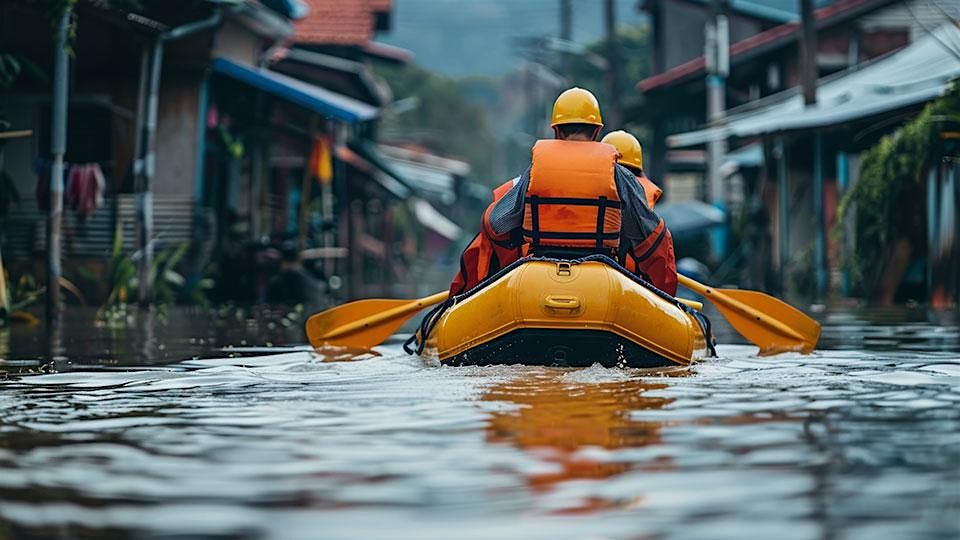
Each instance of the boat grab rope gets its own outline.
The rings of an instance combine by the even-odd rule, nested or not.
[[[579,264],[589,262],[601,262],[615,269],[636,283],[646,288],[661,298],[689,314],[698,322],[704,334],[709,356],[717,357],[710,321],[706,316],[681,302],[671,295],[661,290],[641,277],[634,274],[610,257],[602,254],[593,254],[581,258],[569,259],[562,259],[550,257],[526,257],[513,262],[485,279],[469,290],[458,295],[451,296],[428,312],[422,319],[417,330],[403,344],[403,350],[409,354],[422,354],[425,347],[426,339],[446,310],[457,302],[467,299],[521,265],[531,262],[544,261],[542,262]]]

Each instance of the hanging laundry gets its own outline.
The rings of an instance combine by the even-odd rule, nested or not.
[[[77,165],[70,168],[67,178],[65,189],[66,205],[70,208],[75,210],[80,197],[80,193],[82,189],[81,185],[85,180],[82,178],[84,165]]]
[[[66,192],[68,205],[84,218],[90,215],[98,208],[103,205],[106,182],[99,164],[95,163],[75,165],[71,168]]]

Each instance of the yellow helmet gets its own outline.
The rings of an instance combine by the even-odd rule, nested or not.
[[[618,159],[618,163],[641,170],[643,169],[643,159],[642,148],[638,140],[631,134],[621,130],[609,133],[603,137],[601,142],[609,144],[615,147],[622,156]]]
[[[590,91],[575,87],[565,91],[558,96],[553,107],[551,128],[558,125],[578,123],[603,126],[599,105],[595,96]]]

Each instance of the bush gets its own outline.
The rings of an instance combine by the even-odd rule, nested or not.
[[[845,254],[844,266],[850,273],[852,290],[855,295],[871,298],[878,297],[880,282],[891,256],[893,247],[897,240],[905,238],[913,247],[913,256],[922,255],[926,247],[925,206],[925,186],[923,180],[930,163],[939,156],[941,127],[945,121],[960,122],[960,84],[955,82],[946,95],[928,104],[920,114],[895,133],[885,137],[876,145],[863,154],[858,182],[844,197],[840,204],[837,223],[832,233],[840,236],[845,218],[855,206],[853,252]]]

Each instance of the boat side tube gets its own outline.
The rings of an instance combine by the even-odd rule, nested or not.
[[[491,284],[520,266],[531,262],[544,261],[542,262],[576,264],[590,262],[601,262],[617,270],[622,274],[693,317],[700,326],[705,338],[709,356],[716,357],[715,342],[712,332],[710,320],[703,314],[689,305],[661,290],[643,278],[632,273],[609,256],[598,254],[575,259],[561,259],[549,257],[526,257],[515,261],[481,282],[473,288],[459,295],[452,296],[427,313],[422,319],[418,329],[402,346],[408,354],[422,354],[426,344],[427,338],[437,322],[449,307],[481,291]]]

